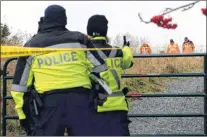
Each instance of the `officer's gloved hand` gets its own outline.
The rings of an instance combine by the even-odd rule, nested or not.
[[[122,91],[124,94],[125,96],[129,91],[130,90],[126,87],[125,86],[122,90]]]
[[[98,93],[96,97],[95,99],[94,97],[94,102],[97,108],[98,105],[99,106],[103,106],[103,105],[107,100],[107,94],[102,93]]]
[[[130,46],[130,42],[128,41],[126,45],[129,47]]]
[[[101,86],[97,84],[94,84],[93,90],[95,91],[94,102],[94,103],[97,109],[97,106],[102,106],[104,103],[105,102],[107,101],[107,94],[103,89],[102,87],[101,89]]]

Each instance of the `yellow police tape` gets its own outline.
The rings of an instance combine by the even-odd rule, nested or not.
[[[105,50],[120,49],[118,48],[42,48],[28,47],[12,46],[1,45],[1,55],[0,53],[1,58],[8,58],[13,57],[28,56],[42,54],[46,54],[51,52],[55,52],[59,51],[57,52],[66,51],[85,51],[90,50],[88,51],[93,50]],[[131,47],[133,46],[129,47],[132,49],[136,48],[138,47]]]
[[[42,54],[46,54],[52,52],[74,51],[78,51],[95,50],[105,50],[118,49],[120,48],[44,48],[28,47],[11,46],[1,46],[1,58],[8,58],[13,57],[28,56]]]

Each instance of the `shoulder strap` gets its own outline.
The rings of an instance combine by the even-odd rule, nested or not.
[[[116,56],[117,50],[116,49],[112,49],[109,55],[110,58],[111,56],[111,58]]]
[[[106,54],[102,51],[100,50],[98,50],[98,53],[101,57],[103,59],[107,58]]]
[[[117,51],[116,49],[111,49],[109,55],[107,56],[103,51],[99,50],[98,51],[98,52],[102,59],[111,58],[116,57]]]

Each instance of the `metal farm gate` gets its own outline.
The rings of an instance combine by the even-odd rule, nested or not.
[[[133,136],[161,136],[207,136],[207,57],[206,53],[200,53],[198,54],[182,54],[162,55],[152,55],[154,54],[148,55],[142,55],[134,56],[134,58],[151,58],[178,57],[193,57],[200,56],[204,57],[204,69],[203,73],[191,73],[171,74],[149,74],[145,75],[129,74],[123,74],[122,77],[125,78],[131,78],[150,77],[204,77],[204,93],[181,94],[141,94],[141,97],[203,97],[204,99],[204,107],[203,105],[204,110],[204,114],[129,114],[129,117],[180,117],[204,117],[204,134],[154,134],[130,134]],[[12,99],[12,97],[11,96],[7,96],[7,81],[13,79],[13,76],[8,76],[7,73],[7,68],[10,62],[15,60],[18,58],[11,58],[6,61],[3,67],[3,89],[1,95],[2,93],[2,132],[1,136],[6,136],[6,125],[7,120],[18,119],[18,116],[9,115],[8,116],[6,107],[7,101],[8,100]],[[128,98],[135,97],[137,96],[128,96],[130,95],[127,96]]]

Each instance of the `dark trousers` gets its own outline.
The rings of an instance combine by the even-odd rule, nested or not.
[[[128,125],[130,122],[127,117],[127,111],[119,111],[99,113],[96,112],[93,100],[90,95],[90,89],[79,88],[63,93],[57,93],[45,96],[43,101],[44,103],[44,108],[41,109],[40,114],[37,118],[35,126],[34,136],[63,136],[66,128],[69,136],[129,136],[129,132]]]

